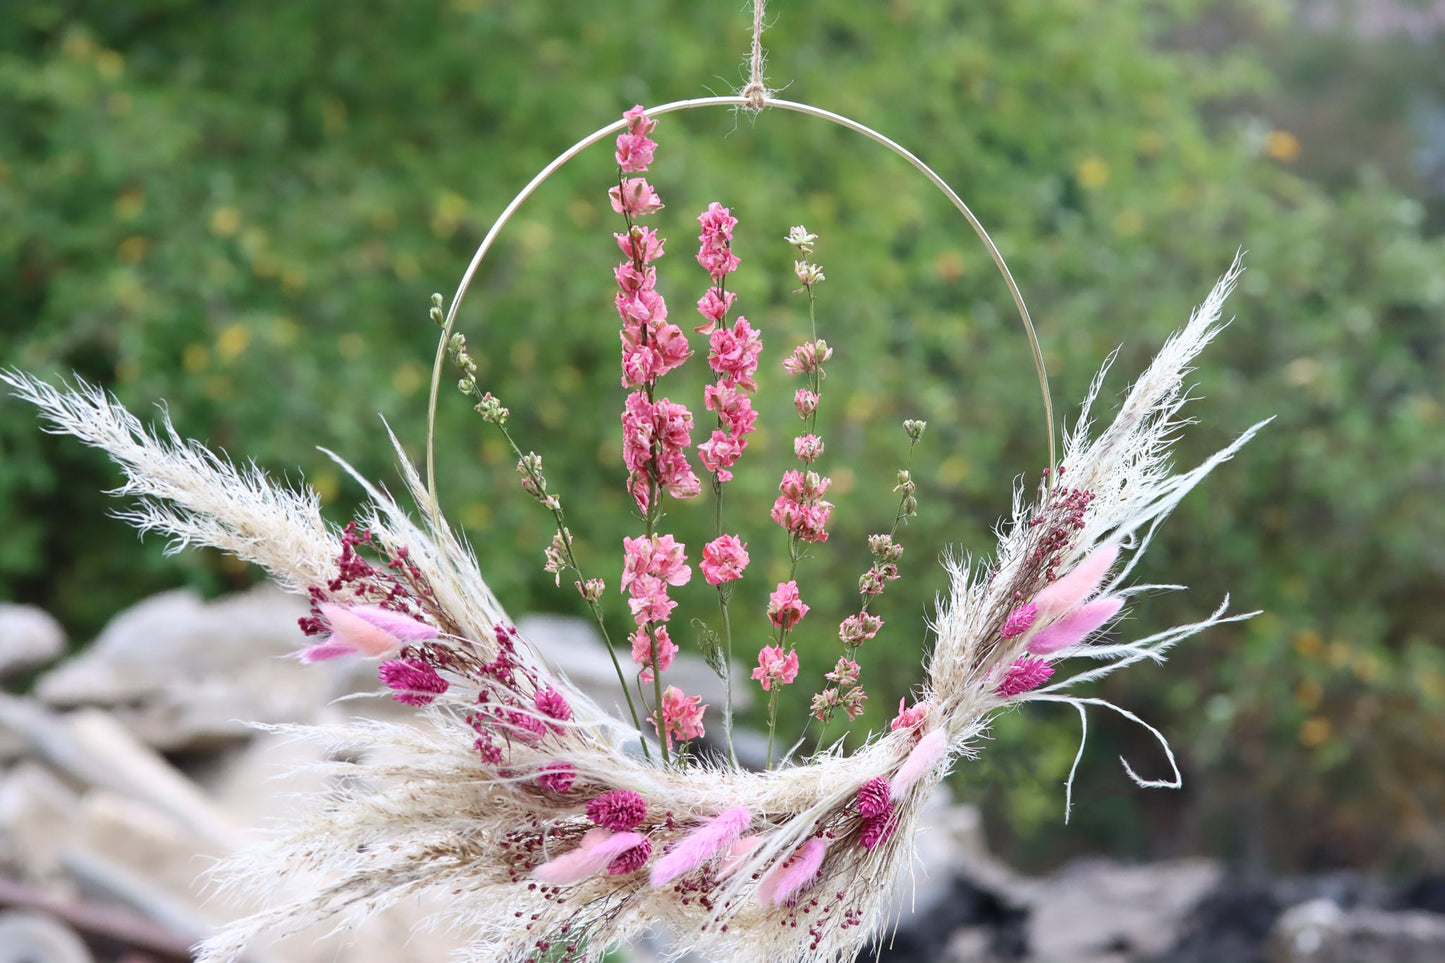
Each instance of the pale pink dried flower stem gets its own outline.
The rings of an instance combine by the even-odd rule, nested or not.
[[[727,278],[738,266],[739,260],[732,250],[732,234],[737,222],[728,209],[713,201],[697,219],[700,227],[697,261],[708,273],[712,284],[696,304],[705,321],[694,330],[709,337],[709,364],[717,377],[704,391],[705,407],[716,413],[716,426],[709,440],[697,446],[700,457],[711,474],[714,499],[714,540],[704,548],[703,567],[706,580],[717,587],[723,664],[731,665],[733,645],[730,613],[731,581],[740,578],[749,560],[745,548],[736,536],[723,533],[723,485],[733,477],[732,469],[740,458],[758,419],[749,397],[757,387],[754,377],[762,347],[761,337],[741,315],[730,329],[725,320],[737,297],[725,287]],[[724,740],[731,763],[738,765],[732,734],[731,674],[725,671],[723,709]]]
[[[612,193],[614,209],[623,216],[628,230],[615,238],[628,259],[615,273],[620,289],[615,301],[622,321],[623,385],[633,389],[623,414],[624,456],[629,472],[628,487],[643,513],[646,540],[655,540],[663,492],[678,498],[694,497],[701,488],[685,454],[691,443],[692,414],[684,406],[656,396],[656,379],[681,364],[692,353],[680,328],[667,321],[666,303],[655,288],[656,272],[649,264],[663,255],[663,242],[651,228],[638,228],[633,217],[655,212],[663,204],[648,183],[621,175],[642,171],[652,162],[656,144],[649,136],[656,125],[638,105],[624,115],[629,128],[617,138],[618,184]],[[682,723],[678,699],[666,700],[662,685],[666,637],[661,635],[673,604],[666,597],[666,584],[680,584],[652,572],[642,587],[630,583],[632,611],[647,642],[644,666],[651,672],[654,700],[651,719],[659,737],[663,763],[668,762],[673,736],[701,729],[699,706],[696,725]],[[735,266],[737,260],[727,250],[720,254],[719,267]],[[723,214],[712,217],[716,227],[730,231]]]
[[[860,610],[842,621],[839,627],[839,637],[845,646],[843,659],[851,661],[855,658],[858,647],[876,636],[884,621],[869,611],[875,597],[883,593],[887,583],[899,578],[898,564],[904,548],[895,541],[900,526],[917,512],[916,484],[911,477],[911,464],[914,450],[926,427],[924,421],[906,420],[902,425],[909,440],[904,468],[898,472],[899,501],[891,527],[887,533],[870,536],[868,544],[875,563],[859,580]],[[827,727],[838,709],[843,709],[851,722],[855,718],[867,694],[855,677],[849,685],[840,684],[815,696],[813,717],[822,721],[818,744],[823,747]]]

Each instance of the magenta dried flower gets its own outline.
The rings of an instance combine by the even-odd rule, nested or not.
[[[547,791],[560,795],[568,793],[572,788],[575,782],[576,776],[575,768],[570,764],[563,762],[554,762],[546,765],[540,770],[536,778],[537,784]]]
[[[652,845],[650,840],[643,838],[641,842],[617,856],[608,865],[607,870],[609,875],[623,875],[635,872],[643,867],[652,854]]]
[[[856,804],[859,814],[866,818],[873,818],[891,813],[894,807],[890,797],[891,789],[888,777],[879,776],[865,782],[858,790]]]
[[[1023,634],[1032,626],[1038,615],[1038,607],[1033,602],[1019,607],[1010,612],[1005,621],[1001,634],[1004,639],[1011,640]]]
[[[420,707],[434,702],[437,696],[448,691],[449,683],[439,675],[431,665],[418,659],[405,658],[388,661],[379,666],[378,677],[381,682],[395,691],[393,699],[406,704]]]
[[[887,814],[864,820],[859,840],[860,844],[867,850],[872,850],[888,840],[891,836],[896,824],[891,810]]]
[[[1054,673],[1053,665],[1046,659],[1024,655],[1011,664],[1006,671],[1003,680],[995,689],[996,694],[1005,698],[1011,698],[1034,689],[1045,683]]]
[[[630,790],[620,789],[603,793],[589,802],[586,808],[588,818],[596,825],[617,832],[627,832],[638,826],[646,816],[647,810],[646,803],[640,795]]]
[[[572,711],[570,706],[563,695],[555,689],[550,687],[536,691],[534,695],[534,704],[537,710],[545,716],[562,722],[569,721],[572,717]],[[555,732],[561,732],[563,727],[556,725],[550,725]]]

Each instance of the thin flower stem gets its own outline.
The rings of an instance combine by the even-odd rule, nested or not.
[[[626,679],[615,650],[612,646],[604,615],[598,601],[586,599],[589,609],[602,635],[605,647],[610,657],[626,700],[633,725],[638,731],[644,757],[650,759],[650,753]],[[565,515],[558,498],[553,495],[555,505],[549,507],[564,549],[567,566],[576,576],[579,582],[585,583],[586,579],[575,556],[572,537],[565,523]],[[518,461],[523,462],[522,452],[504,425],[496,424]],[[531,467],[527,465],[528,478],[542,491],[543,481]]]
[[[908,516],[906,505],[909,493],[905,491],[900,497],[898,508],[888,534],[890,540],[896,535],[900,525],[905,523]],[[836,711],[830,708],[821,722],[822,726],[819,733],[817,746],[820,751],[825,744],[825,737],[832,718]],[[911,471],[911,463],[918,438],[910,437],[909,447],[906,455],[904,472]],[[844,658],[854,662],[859,647],[857,644],[845,643]],[[861,598],[860,612],[866,614],[869,610],[874,596],[863,594]]]
[[[724,590],[724,586],[720,585],[718,589],[724,648],[723,665],[724,702],[723,709],[725,737],[729,759],[734,768],[739,767],[733,743],[733,719],[731,693],[732,638],[729,608],[730,592]]]

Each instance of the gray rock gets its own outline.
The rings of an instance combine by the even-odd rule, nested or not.
[[[50,891],[63,879],[57,846],[70,835],[79,804],[76,794],[49,769],[34,760],[25,760],[8,771],[0,782],[0,862],[5,868],[4,875]]]
[[[40,678],[35,694],[54,707],[105,706],[144,742],[164,750],[195,750],[251,737],[247,722],[307,722],[336,694],[338,671],[329,666],[301,668],[286,657],[305,645],[295,621],[308,610],[304,601],[267,586],[207,603],[185,589],[154,596],[117,615],[88,649]]]
[[[43,610],[30,606],[0,603],[0,678],[8,677],[56,659],[65,652],[66,632],[57,621]]]
[[[0,913],[0,963],[92,963],[93,958],[85,944],[73,930],[48,915],[33,911],[13,910]]]
[[[102,788],[143,801],[198,836],[225,846],[235,841],[238,832],[233,821],[210,801],[198,787],[151,748],[135,739],[124,727],[106,713],[91,709],[60,717],[29,700],[0,696],[0,724],[28,736],[33,751],[82,786]]]
[[[1277,920],[1271,936],[1271,959],[1279,963],[1437,963],[1445,958],[1445,916],[1423,911],[1394,912],[1371,908],[1343,909],[1328,899],[1315,899],[1292,907]]]
[[[1165,953],[1175,944],[1187,915],[1221,882],[1222,869],[1212,861],[1195,859],[1135,866],[1099,861],[1077,862],[1044,879],[1028,881],[1020,890],[1030,908],[1026,942],[1035,960],[1062,963],[1066,961],[1120,961],[1146,959]]]

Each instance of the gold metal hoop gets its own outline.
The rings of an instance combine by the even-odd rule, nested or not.
[[[1038,378],[1045,419],[1048,451],[1047,465],[1051,468],[1057,463],[1054,418],[1043,354],[1027,306],[1001,252],[974,213],[946,181],[911,151],[870,127],[845,116],[804,103],[769,98],[766,107],[813,116],[863,135],[889,149],[923,174],[965,218],[987,250],[1008,288],[1029,341]],[[476,273],[499,234],[524,201],[558,169],[591,145],[625,128],[626,120],[618,120],[589,134],[556,157],[515,196],[492,225],[465,270],[448,309],[438,346],[430,387],[426,449],[426,479],[433,513],[439,512],[434,469],[435,419],[445,353],[461,304]],[[748,98],[737,95],[679,100],[645,110],[649,117],[702,107],[722,106],[738,109],[756,109]],[[1051,470],[1046,476],[1046,484],[1051,485],[1054,474]]]

